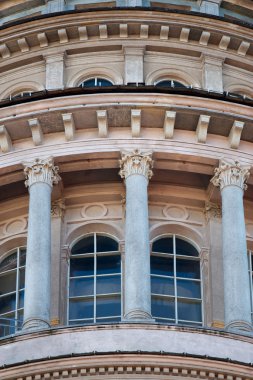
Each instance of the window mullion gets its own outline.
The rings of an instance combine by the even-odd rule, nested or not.
[[[94,235],[94,323],[96,323],[96,309],[97,291],[97,237],[95,232]]]
[[[177,286],[176,269],[176,237],[177,236],[173,235],[173,259],[174,277],[174,286],[175,304],[175,322],[177,325],[178,321],[178,316],[177,299]]]

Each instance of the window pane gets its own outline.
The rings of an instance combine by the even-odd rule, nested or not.
[[[15,269],[17,266],[17,254],[16,252],[10,255],[1,262],[0,267],[0,273],[1,273],[8,270]]]
[[[202,317],[201,316],[201,303],[199,302],[191,302],[188,300],[178,300],[178,317],[180,320],[197,321],[201,321]]]
[[[177,258],[176,263],[176,271],[177,277],[192,278],[196,279],[200,279],[200,266],[199,261],[188,260],[180,259]]]
[[[120,255],[115,255],[111,256],[97,256],[97,274],[107,274],[120,273],[121,271],[121,259]]]
[[[120,293],[121,291],[121,285],[120,276],[103,276],[101,277],[97,277],[97,294],[103,294],[116,293]]]
[[[20,249],[20,259],[19,257],[20,262],[19,264],[20,266],[24,266],[26,263],[26,249],[24,248],[22,249]]]
[[[122,315],[121,314],[121,306],[120,297],[116,297],[110,296],[112,297],[97,297],[97,317],[116,316]]]
[[[179,255],[184,255],[197,257],[199,256],[198,252],[195,247],[186,241],[181,239],[176,238],[176,254]]]
[[[95,322],[100,323],[111,323],[120,322],[121,320],[121,318],[119,317],[111,317],[107,318],[97,318],[97,321]]]
[[[69,294],[70,297],[78,296],[93,295],[94,293],[94,278],[92,277],[87,277],[89,278],[84,278],[70,279],[70,283]]]
[[[2,317],[0,317],[0,337],[2,337],[16,333],[15,332],[16,323],[15,320],[15,315],[13,312]]]
[[[74,245],[74,246],[71,251],[72,256],[73,255],[89,253],[93,253],[94,251],[94,235],[90,235],[92,236],[88,236],[82,239]]]
[[[173,254],[173,239],[172,237],[170,238],[162,238],[154,242],[153,245],[152,251],[155,252],[165,253],[169,253]]]
[[[94,319],[88,319],[86,320],[77,320],[69,321],[69,325],[85,325],[94,323]]]
[[[104,86],[102,87],[107,86],[112,86],[112,83],[110,81],[100,78],[98,78],[97,81],[97,85],[100,86]]]
[[[173,260],[172,258],[168,258],[156,256],[151,256],[151,274],[156,274],[161,275],[172,276],[174,275],[173,264]]]
[[[178,278],[177,283],[177,293],[179,297],[197,298],[201,298],[200,282],[185,280],[179,280]]]
[[[152,316],[155,317],[171,318],[174,319],[175,317],[175,306],[174,301],[173,299],[156,297],[152,297],[151,307],[152,311]]]
[[[15,310],[16,302],[16,293],[6,296],[0,298],[0,314],[2,314],[11,311]]]
[[[19,280],[19,289],[21,289],[25,287],[25,268],[22,269],[21,268],[19,273],[20,273],[19,277],[20,275]]]
[[[158,277],[151,276],[151,292],[156,294],[173,295],[174,295],[174,279]]]
[[[93,299],[90,299],[86,300],[81,300],[83,301],[77,300],[70,300],[69,305],[69,319],[76,319],[89,318],[93,318],[93,314],[94,306],[93,308],[94,302],[93,304]]]
[[[117,242],[111,238],[107,237],[108,236],[97,235],[97,252],[103,252],[118,251],[118,242]]]
[[[20,291],[19,292],[19,303],[18,308],[23,308],[24,306],[24,290]]]
[[[71,258],[70,265],[70,277],[81,276],[93,275],[94,273],[94,257],[89,257],[85,258]]]
[[[16,271],[0,276],[0,295],[1,295],[15,291],[16,291]]]

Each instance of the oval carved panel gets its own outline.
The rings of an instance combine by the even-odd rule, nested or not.
[[[20,218],[11,221],[6,224],[4,228],[4,232],[6,235],[10,235],[15,234],[21,232],[25,230],[27,226],[27,220],[24,218]]]
[[[94,219],[101,218],[105,216],[106,216],[108,210],[106,206],[102,204],[91,204],[84,206],[81,210],[81,215],[83,218],[90,219]]]
[[[189,215],[189,214],[186,208],[182,206],[181,206],[168,205],[163,208],[163,213],[166,218],[178,220],[178,219],[183,220],[184,220],[188,219]]]

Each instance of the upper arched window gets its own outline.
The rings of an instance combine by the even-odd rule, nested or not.
[[[0,262],[0,337],[14,333],[21,325],[23,318],[24,297],[25,277],[26,249],[24,248],[18,248]]]
[[[88,79],[82,82],[82,83],[78,86],[83,88],[86,87],[101,87],[112,86],[113,84],[112,82],[107,79],[106,79],[99,77],[95,77]]]
[[[167,237],[163,237],[155,241],[152,246],[151,263],[151,283],[152,305],[152,315],[157,322],[172,323],[176,323],[202,325],[201,279],[199,255],[197,249],[187,241],[174,235]]]
[[[175,80],[162,80],[157,82],[156,81],[155,86],[160,87],[164,87],[181,88],[186,88],[187,86],[180,82]]]
[[[121,317],[121,259],[118,242],[107,236],[95,233],[79,240],[73,247],[71,251],[69,274],[69,324],[87,324],[92,323],[115,322],[120,321]]]

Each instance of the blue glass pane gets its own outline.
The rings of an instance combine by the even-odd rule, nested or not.
[[[27,249],[24,248],[20,249],[19,265],[21,266],[25,266],[26,262],[26,250]]]
[[[113,323],[120,322],[121,320],[121,318],[119,317],[112,317],[114,318],[108,317],[110,318],[97,318],[96,321],[98,323]]]
[[[0,297],[0,314],[2,314],[11,311],[15,310],[16,306],[16,293],[6,296],[2,297]]]
[[[97,236],[97,252],[103,252],[118,251],[118,242],[106,236],[98,235]]]
[[[179,280],[178,278],[177,283],[177,293],[179,297],[196,298],[201,298],[201,294],[200,283],[195,281],[183,280]]]
[[[24,306],[24,290],[20,291],[19,292],[19,301],[18,308],[23,308]]]
[[[81,276],[93,275],[94,273],[94,257],[89,257],[85,258],[71,258],[70,263],[70,277]]]
[[[19,275],[19,289],[21,289],[25,287],[25,268],[21,269],[20,268]]]
[[[16,271],[13,271],[13,272],[0,276],[0,295],[1,295],[15,291],[16,291]]]
[[[199,255],[199,254],[196,248],[192,245],[186,241],[178,238],[176,240],[176,254],[178,255],[182,255],[198,257]]]
[[[15,315],[13,312],[2,317],[0,317],[0,337],[2,337],[10,335],[15,333],[16,328]]]
[[[107,86],[112,86],[112,83],[109,81],[105,79],[99,78],[97,78],[97,86],[101,87],[104,86],[102,87]]]
[[[89,318],[93,318],[94,312],[94,306],[93,299],[89,299],[85,300],[70,300],[69,305],[69,319],[76,319]]]
[[[96,308],[97,317],[116,316],[120,316],[121,314],[121,304],[120,297],[110,296],[112,297],[97,297],[97,310]]]
[[[159,82],[155,85],[158,87],[169,87],[182,88],[186,87],[185,85],[180,82],[172,80],[164,80]]]
[[[172,276],[174,275],[173,264],[173,258],[169,258],[157,256],[151,256],[151,274],[163,275],[168,276]]]
[[[70,279],[70,281],[69,296],[72,297],[78,296],[93,295],[94,293],[94,278],[92,277],[88,277],[86,278],[82,278]]]
[[[81,86],[82,87],[94,87],[95,85],[95,78],[94,78],[87,80],[82,83]]]
[[[69,321],[69,325],[82,325],[93,324],[94,322],[94,320],[92,319],[88,319],[86,320],[77,320]]]
[[[173,254],[173,240],[172,236],[171,238],[166,237],[168,238],[162,238],[158,240],[156,240],[153,244],[153,246],[152,251],[155,252],[164,253],[168,253]]]
[[[177,277],[192,278],[196,279],[200,279],[200,265],[199,261],[188,260],[182,259],[178,259],[177,257],[176,264],[176,273]]]
[[[8,270],[15,269],[17,266],[17,254],[16,252],[10,255],[6,258],[0,263],[0,273],[1,273]]]
[[[97,78],[97,80],[94,78],[84,81],[80,86],[81,87],[94,87],[96,86],[101,87],[108,86],[112,86],[112,83],[109,81],[105,79],[101,78]]]
[[[153,277],[152,275],[151,280],[151,292],[157,294],[170,295],[174,295],[174,279],[158,277]]]
[[[201,303],[199,302],[191,302],[188,300],[178,300],[178,319],[181,320],[194,321],[198,322],[197,321],[201,322],[202,318],[201,313],[202,315],[201,308]]]
[[[94,251],[94,235],[92,235],[84,238],[77,242],[72,249],[71,252],[72,255],[82,254],[89,253],[93,253]]]
[[[106,274],[121,273],[121,259],[120,255],[114,255],[112,256],[97,256],[97,274]]]
[[[116,293],[120,293],[121,291],[121,279],[119,275],[117,276],[107,276],[97,277],[97,294],[103,294]]]
[[[175,317],[175,304],[173,299],[154,297],[153,295],[151,303],[152,316],[155,317],[170,318],[174,319]]]

